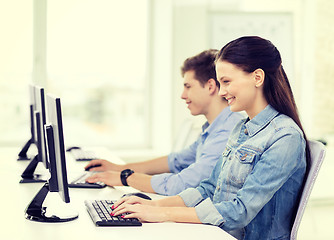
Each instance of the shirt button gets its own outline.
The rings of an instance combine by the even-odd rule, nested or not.
[[[247,136],[248,133],[248,130],[246,129],[245,128],[244,132]]]
[[[247,155],[248,154],[246,154],[242,156],[241,159],[243,161],[246,159]]]

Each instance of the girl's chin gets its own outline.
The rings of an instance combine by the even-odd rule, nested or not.
[[[234,112],[239,112],[243,110],[237,107],[237,106],[232,104],[231,106],[230,104],[230,110]]]

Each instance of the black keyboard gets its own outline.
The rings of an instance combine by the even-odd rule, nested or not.
[[[70,152],[72,155],[76,160],[77,161],[90,161],[94,159],[99,159],[99,158],[94,151],[90,151],[81,149],[72,149]]]
[[[106,184],[102,182],[90,183],[86,182],[85,180],[90,176],[96,173],[97,172],[91,171],[83,171],[85,172],[67,185],[71,188],[102,188],[106,187]]]
[[[115,216],[111,216],[110,213],[112,212],[111,208],[114,203],[113,201],[109,200],[86,200],[85,203],[88,212],[91,218],[96,225],[97,226],[142,226],[142,223],[136,218],[127,218],[127,219],[120,217],[123,215]]]

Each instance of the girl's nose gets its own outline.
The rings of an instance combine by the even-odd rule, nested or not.
[[[223,87],[221,85],[218,93],[219,96],[225,96],[226,94],[226,89]]]

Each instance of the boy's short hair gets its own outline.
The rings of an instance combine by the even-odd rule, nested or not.
[[[218,81],[217,80],[215,68],[215,62],[216,56],[219,51],[215,49],[210,49],[202,52],[192,57],[188,58],[184,61],[183,65],[181,68],[181,73],[184,78],[184,74],[189,71],[193,70],[195,74],[195,77],[200,83],[203,87],[206,84],[209,79],[213,79],[216,81],[216,85],[219,87],[220,86]]]

